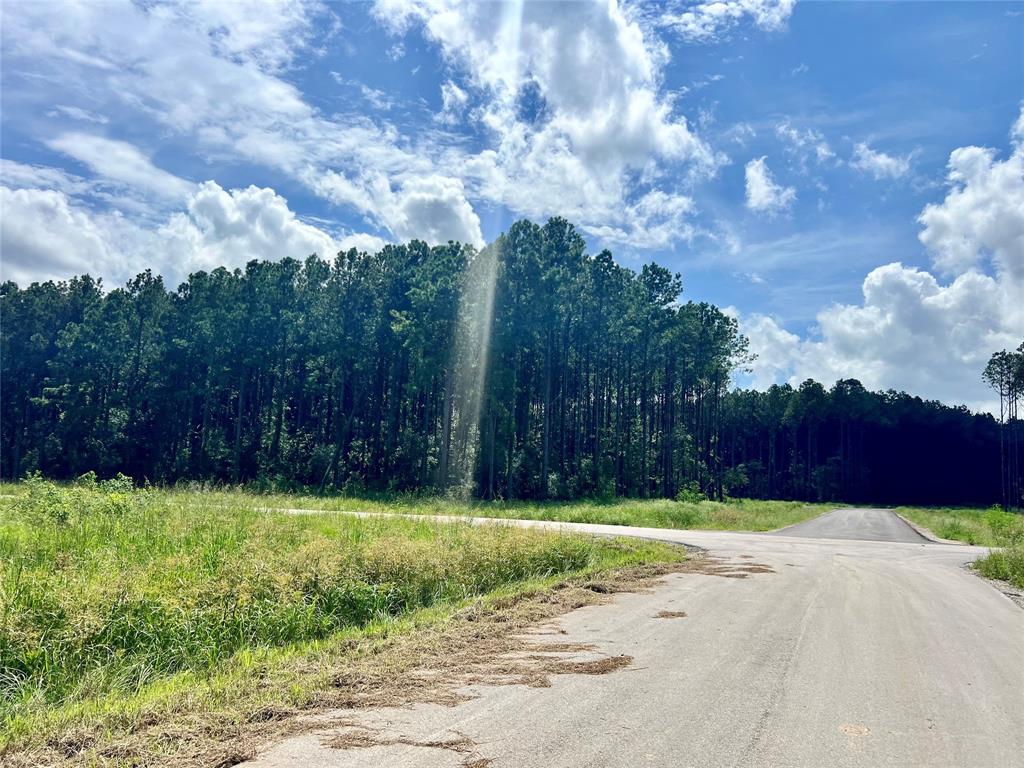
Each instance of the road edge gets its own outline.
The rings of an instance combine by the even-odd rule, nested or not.
[[[939,537],[929,529],[919,525],[894,510],[890,510],[895,515],[916,532],[924,538],[934,543],[958,545],[963,545],[967,543],[953,540],[946,539]]]

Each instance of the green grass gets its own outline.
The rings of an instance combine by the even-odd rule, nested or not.
[[[198,709],[226,706],[285,661],[307,654],[347,633],[373,632],[427,609],[446,615],[467,599],[583,572],[682,558],[682,550],[640,541],[602,540],[501,527],[487,528],[397,519],[359,519],[343,515],[290,516],[253,510],[252,496],[133,490],[125,483],[58,486],[38,479],[2,490],[18,496],[0,503],[0,753],[85,721],[110,727],[158,700]]]
[[[895,511],[919,525],[929,530],[941,538],[959,541],[978,546],[1001,547],[1024,543],[1024,516],[1003,511],[997,507],[986,509],[956,508],[933,508],[899,507]]]
[[[710,501],[682,502],[666,499],[626,499],[537,502],[519,501],[458,501],[435,497],[396,497],[381,499],[269,495],[253,497],[253,504],[275,507],[399,513],[408,514],[466,516],[639,526],[656,528],[765,531],[798,523],[835,508],[837,504],[811,504],[800,502],[735,499],[723,503]]]
[[[977,561],[974,566],[978,571],[987,577],[1007,581],[1020,588],[1024,588],[1024,546],[1017,545],[1000,550],[995,550],[985,557]]]
[[[942,538],[965,542],[969,544],[999,548],[975,563],[974,567],[985,576],[1007,581],[1024,589],[1024,515],[1005,512],[997,507],[988,509],[942,508],[935,509],[917,508],[898,508],[896,511]]]

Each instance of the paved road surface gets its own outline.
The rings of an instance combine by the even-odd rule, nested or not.
[[[340,750],[326,745],[346,727],[327,725],[278,744],[259,755],[250,768],[301,766],[448,768],[490,758],[489,768],[630,767],[756,768],[945,768],[1004,768],[1024,766],[1024,610],[962,566],[985,552],[981,548],[914,541],[889,513],[845,510],[773,535],[529,523],[523,525],[642,536],[699,545],[724,558],[768,564],[776,571],[741,579],[678,573],[650,593],[620,595],[610,604],[579,609],[554,622],[562,641],[592,643],[600,654],[633,656],[630,667],[604,676],[563,675],[552,678],[552,687],[494,686],[474,688],[479,697],[454,707],[419,705],[410,708],[337,713],[376,731],[382,739],[420,743],[466,736],[475,744],[473,754],[406,744]],[[686,618],[655,618],[661,610],[686,612]],[[872,540],[887,531],[896,541]]]
[[[806,538],[815,538],[920,543],[924,543],[928,541],[891,511],[880,509],[839,509],[821,515],[817,517],[773,532],[777,535]]]

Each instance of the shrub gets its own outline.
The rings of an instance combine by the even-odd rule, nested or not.
[[[701,490],[699,484],[695,481],[690,481],[682,486],[676,495],[675,500],[682,503],[697,503],[708,500],[706,494]]]
[[[91,516],[98,515],[115,518],[129,516],[136,508],[141,493],[135,491],[133,479],[120,473],[113,478],[97,482],[95,472],[86,472],[69,485],[61,485],[45,479],[36,471],[27,476],[25,482],[28,492],[19,502],[17,506],[26,519],[37,525],[54,525],[62,527],[81,522]]]
[[[985,524],[994,532],[998,540],[1010,545],[1024,543],[1024,516],[1019,515],[1008,512],[997,506],[992,506],[984,515]]]

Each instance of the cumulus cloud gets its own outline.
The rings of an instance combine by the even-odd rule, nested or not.
[[[252,186],[244,189],[224,190],[216,182],[208,181],[201,184],[188,203],[187,212],[176,213],[155,233],[159,239],[168,243],[168,251],[174,255],[170,268],[183,275],[198,269],[210,269],[221,265],[236,266],[251,259],[277,260],[283,257],[302,258],[313,253],[329,258],[340,248],[334,238],[313,226],[300,221],[289,208],[286,200],[271,189]]]
[[[112,111],[128,109],[158,124],[165,145],[181,144],[202,155],[258,164],[286,175],[332,201],[355,208],[375,228],[399,226],[410,217],[402,208],[405,187],[419,190],[411,204],[427,205],[422,191],[432,186],[442,194],[433,207],[451,206],[445,220],[466,220],[467,197],[452,198],[453,185],[436,185],[444,147],[409,142],[382,118],[326,116],[306,101],[298,89],[281,76],[310,42],[315,14],[330,20],[330,10],[319,3],[196,4],[167,2],[143,4],[114,0],[106,5],[78,4],[55,16],[44,5],[24,4],[4,8],[2,31],[6,65],[20,63],[41,71],[58,83],[76,81],[72,68],[82,68],[96,99]],[[189,195],[192,185],[157,168],[144,153],[124,142],[70,131],[48,141],[50,147],[80,161],[100,178],[132,187],[133,192],[179,201]],[[360,90],[367,99],[378,95],[370,89]]]
[[[381,0],[374,13],[397,34],[415,26],[440,47],[443,56],[462,74],[464,84],[480,96],[481,107],[473,112],[490,141],[484,151],[460,157],[447,153],[472,195],[499,203],[518,213],[537,218],[561,214],[592,230],[624,231],[645,228],[644,208],[629,203],[653,191],[675,194],[652,183],[662,172],[694,178],[713,174],[723,159],[692,131],[688,123],[659,92],[661,71],[668,57],[667,49],[613,3],[574,4],[569,12],[562,4],[507,4],[497,11],[494,6],[433,0]],[[460,94],[449,87],[445,94],[446,108],[458,105]],[[649,225],[662,228],[652,240],[663,241],[664,217]],[[686,236],[686,226],[679,226],[670,234],[675,240]],[[637,189],[637,178],[649,180],[646,188]]]
[[[929,271],[894,262],[872,270],[863,281],[861,304],[836,304],[818,313],[814,336],[804,339],[782,328],[774,318],[753,314],[740,320],[758,358],[753,365],[753,383],[760,388],[785,379],[795,384],[811,376],[829,384],[839,378],[856,377],[872,389],[894,388],[979,409],[991,409],[992,398],[979,377],[992,352],[1018,346],[1024,338],[1024,155],[1020,132],[1014,127],[1012,154],[1000,162],[995,150],[972,147],[957,148],[950,155],[948,183],[950,188],[943,202],[926,205],[919,218],[921,241],[932,255],[934,269],[951,278],[944,283]]]
[[[443,87],[441,122],[473,119],[484,142],[474,150],[435,131],[407,137],[381,115],[324,115],[284,76],[303,54],[317,55],[312,43],[317,28],[337,23],[329,6],[317,2],[240,4],[146,3],[112,0],[113,5],[76,5],[55,16],[44,5],[22,4],[6,8],[2,30],[6,65],[29,65],[57,83],[90,82],[89,104],[104,114],[132,113],[157,122],[167,147],[181,146],[205,156],[262,165],[303,184],[316,194],[359,213],[370,224],[400,238],[419,210],[434,210],[432,237],[466,236],[479,243],[473,202],[480,201],[536,218],[563,214],[586,228],[635,233],[648,243],[671,243],[690,236],[691,226],[680,217],[690,181],[713,175],[724,161],[692,129],[660,87],[668,52],[651,28],[615,3],[504,5],[500,7],[443,0],[381,0],[374,14],[394,32],[416,26],[438,47],[455,74]],[[75,132],[51,139],[51,147],[78,159],[98,175],[169,200],[189,194],[188,184],[165,175],[142,153]],[[743,13],[765,28],[776,26],[790,12],[743,0]],[[638,203],[654,192],[677,200],[670,206]],[[71,88],[48,96],[71,104]],[[710,6],[699,10],[702,18],[716,13]],[[372,102],[378,93],[361,90]]]
[[[466,200],[462,183],[457,179],[440,176],[408,180],[394,196],[393,204],[386,210],[385,217],[389,228],[401,240],[420,239],[432,244],[455,240],[481,247],[484,243],[478,216]]]
[[[1024,334],[1018,295],[1008,280],[973,272],[963,274],[944,286],[929,272],[895,263],[874,269],[864,280],[861,305],[836,305],[818,313],[818,338],[803,339],[785,330],[771,317],[756,314],[743,319],[741,324],[755,354],[753,385],[763,388],[779,380],[796,384],[809,376],[829,384],[840,378],[857,378],[869,388],[904,390],[930,398],[984,408],[992,401],[979,376],[992,351],[1018,346]]]
[[[795,188],[781,186],[774,181],[766,162],[766,156],[747,162],[745,169],[746,195],[746,205],[750,210],[772,214],[782,211],[788,208],[796,198]]]
[[[877,180],[901,178],[909,172],[911,167],[910,156],[895,156],[871,149],[865,142],[856,143],[850,163],[852,167],[870,175]]]
[[[107,276],[117,264],[117,254],[110,241],[113,227],[96,221],[86,212],[72,206],[66,194],[58,190],[18,189],[0,186],[0,208],[4,212],[0,222],[0,270],[3,280],[13,280],[23,285],[36,280],[59,279],[85,272]]]
[[[238,267],[253,259],[303,258],[313,253],[330,260],[336,252],[353,247],[362,250],[378,250],[385,241],[370,234],[349,233],[339,238],[298,218],[284,199],[272,189],[254,187],[226,190],[210,180],[197,186],[184,208],[151,228],[115,213],[95,213],[59,190],[0,186],[0,206],[5,212],[0,227],[3,278],[24,284],[35,280],[60,279],[87,272],[119,283],[148,267],[164,275],[172,286],[193,271],[221,266]]]
[[[297,88],[289,70],[322,53],[319,47],[340,25],[330,4],[312,1],[215,3],[111,1],[103,4],[75,4],[54,15],[44,3],[6,5],[0,31],[8,71],[30,70],[54,86],[37,96],[38,107],[75,121],[109,116],[106,132],[138,118],[156,129],[166,150],[192,153],[202,160],[262,166],[361,216],[367,225],[400,238],[419,209],[433,209],[437,225],[427,233],[431,238],[478,237],[474,205],[483,204],[539,219],[559,213],[590,231],[662,248],[692,237],[693,185],[728,161],[699,136],[662,87],[669,50],[657,34],[670,27],[689,39],[707,39],[746,20],[763,30],[780,28],[792,11],[792,3],[739,0],[660,7],[648,13],[631,5],[537,3],[493,5],[447,0],[379,0],[374,15],[394,33],[416,28],[439,49],[450,69],[442,89],[441,125],[471,124],[479,143],[436,130],[410,135],[381,112],[391,104],[379,91],[350,82],[377,111],[362,115],[326,113]],[[165,210],[193,192],[192,184],[166,173],[139,147],[70,130],[49,140],[50,147],[82,162],[101,180],[134,188],[127,193],[160,199]],[[399,39],[392,55],[403,53]]]
[[[950,189],[943,203],[926,205],[918,220],[923,227],[918,239],[934,254],[935,267],[947,275],[975,267],[986,253],[991,253],[1002,271],[1024,284],[1024,141],[1024,126],[1019,118],[1014,135],[1015,143],[1013,151],[1005,161],[996,160],[996,150],[971,146],[955,149],[949,158],[947,179]]]

